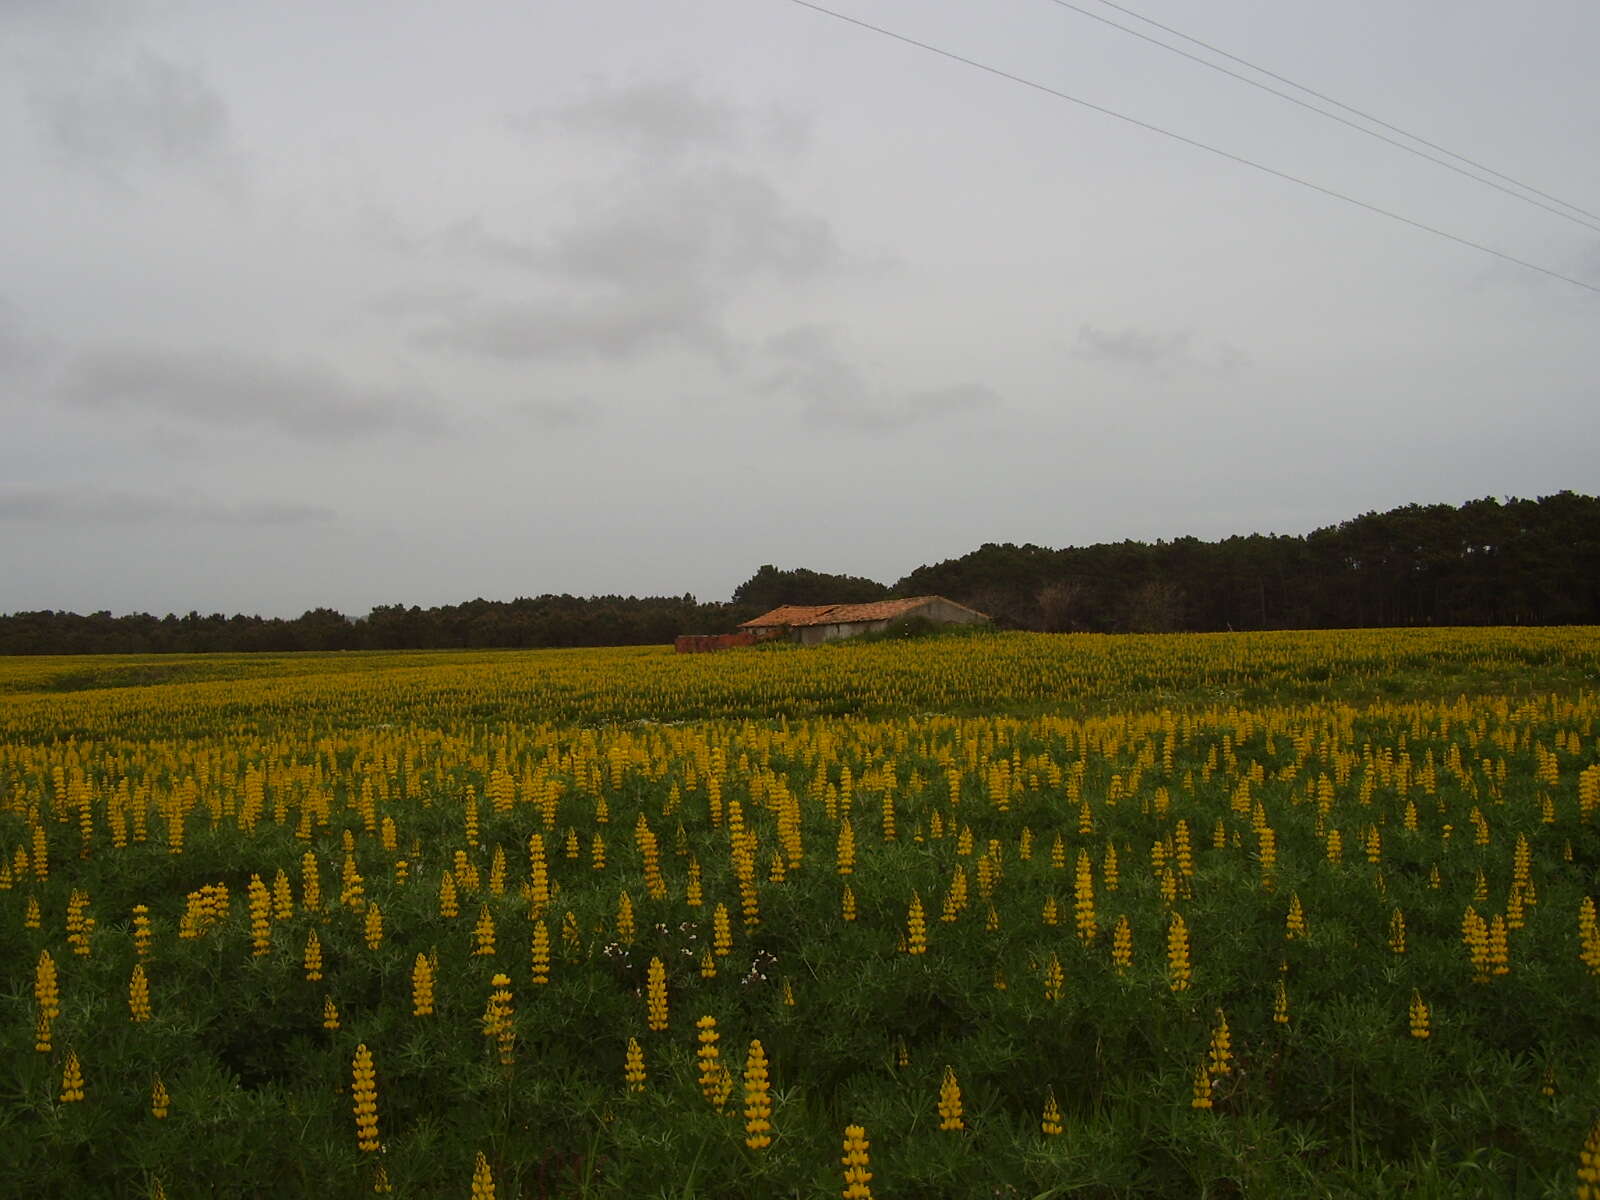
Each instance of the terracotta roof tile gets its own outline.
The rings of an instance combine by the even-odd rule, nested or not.
[[[753,628],[779,626],[801,627],[828,624],[893,620],[906,615],[941,597],[933,596],[920,596],[911,598],[852,604],[818,605],[784,605],[743,623],[740,628]]]

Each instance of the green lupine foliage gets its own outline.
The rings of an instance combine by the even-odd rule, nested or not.
[[[1568,1194],[1600,1101],[1599,946],[1584,946],[1578,915],[1600,865],[1600,629],[1086,638],[1004,635],[681,657],[641,650],[239,660],[223,679],[54,693],[36,661],[0,666],[0,1177],[1,1195],[166,1195],[369,1194],[380,1161],[395,1195],[466,1195],[481,1150],[501,1196],[837,1195],[842,1130],[867,1128],[879,1196]],[[711,1015],[734,1073],[753,1039],[765,1047],[772,1086],[772,1144],[748,1148],[739,1085],[720,1112],[699,1086],[696,1021]],[[1509,972],[1476,984],[1460,931],[1469,903],[1486,922],[1511,911],[1519,834],[1527,843],[1523,925],[1508,932]],[[248,883],[283,871],[294,888],[293,916],[273,916],[269,952],[253,955]],[[349,1083],[359,1044],[373,1053],[381,1151],[358,1149]],[[746,926],[728,828],[736,803],[754,847],[759,926]],[[134,905],[150,906],[149,1022],[130,1019]],[[497,972],[509,975],[515,1060],[506,1066],[482,1019]],[[49,1053],[36,1052],[35,964],[48,949],[60,979]],[[190,893],[225,885],[228,915],[192,940],[177,935]],[[1221,1011],[1227,1013],[1231,1071],[1212,1079],[1212,1109],[1190,1106]],[[385,936],[369,949],[363,911],[338,903],[347,843]],[[479,875],[453,919],[439,916],[439,883],[460,852]],[[1169,988],[1166,935],[1177,912],[1190,932],[1191,987]],[[733,950],[709,981],[699,971],[719,902],[733,915]],[[1093,867],[1095,937],[1080,937],[1071,909],[1080,852]],[[939,1131],[939,1087],[947,1065],[959,1077],[965,1131]],[[417,955],[437,956],[432,1015],[413,1016],[411,978]],[[551,898],[541,912],[525,892],[531,837],[542,836]],[[649,1029],[647,973],[663,963],[670,1021]],[[913,894],[927,911],[927,953],[901,952]],[[653,832],[667,898],[650,896],[639,819]],[[66,940],[73,892],[87,895],[88,956]],[[549,983],[532,982],[534,921],[550,930]],[[623,1072],[630,1037],[648,1064],[644,1091],[630,1092]],[[476,956],[473,926],[486,905],[496,925],[495,954]],[[303,905],[302,856],[318,860],[321,907]],[[70,1054],[82,1063],[84,1100],[59,1102]],[[853,873],[835,872],[840,821],[854,828]],[[954,921],[940,919],[958,866],[970,890]],[[322,980],[307,981],[302,955],[313,929],[322,947]],[[1127,919],[1133,963],[1115,970],[1113,929]],[[1430,1037],[1409,1036],[1413,994],[1429,1005]],[[626,891],[638,932],[625,947],[614,927]],[[1046,1138],[1039,1117],[1053,1093],[1064,1132]],[[154,1076],[171,1092],[165,1120],[149,1111]],[[1179,869],[1178,822],[1189,828],[1193,875]],[[1306,935],[1285,937],[1291,896],[1300,900]],[[704,903],[687,903],[690,860],[699,862]],[[1389,949],[1395,911],[1404,913],[1405,953]],[[489,889],[496,850],[506,863],[504,892]],[[1120,864],[1116,888],[1102,874],[1108,845]],[[1330,863],[1326,834],[1337,827],[1346,852]],[[603,834],[607,866],[594,870],[590,846]],[[1272,1020],[1280,983],[1291,1020]],[[841,919],[847,880],[859,915]],[[322,1026],[329,997],[342,1027]],[[1040,919],[1053,895],[1062,923]]]

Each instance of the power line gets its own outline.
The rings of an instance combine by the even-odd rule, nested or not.
[[[810,0],[788,0],[793,4],[998,77],[1210,153],[1412,227],[1600,295],[1600,286],[1595,285],[1402,215],[1327,187],[1117,111],[979,61],[822,6]]]
[[[1251,86],[1373,138],[1421,158],[1569,221],[1596,232],[1600,232],[1600,225],[1534,198],[1435,155],[1431,154],[1344,117],[1236,71],[1167,43],[1066,0],[1050,0],[1056,5],[1125,33]],[[1543,195],[1545,194],[1512,179],[1517,188]],[[1392,129],[1396,127],[1360,113],[1365,119]],[[1558,199],[1556,203],[1581,213],[1585,211]],[[1444,153],[1465,162],[1472,161],[1441,148]],[[1290,81],[1286,81],[1295,87],[1314,95],[1318,94]],[[1483,166],[1478,168],[1503,178],[1508,178]],[[1405,136],[1419,142],[1423,140],[1399,129]],[[1268,74],[1261,68],[1252,66],[1252,69]],[[1113,4],[1120,11],[1127,11]],[[1199,46],[1206,44],[1196,41]],[[1283,78],[1274,74],[1273,78]],[[1337,100],[1328,102],[1337,104]],[[1341,108],[1348,108],[1340,103]]]
[[[1467,157],[1316,90],[1139,13],[1112,0],[1100,0],[1107,6],[1221,56],[1288,85],[1429,148],[1440,152],[1532,193],[1589,217],[1600,220],[1600,214],[1559,198]]]

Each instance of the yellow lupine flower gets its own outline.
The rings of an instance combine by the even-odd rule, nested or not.
[[[1170,991],[1183,991],[1189,988],[1192,974],[1190,963],[1188,929],[1180,913],[1173,912],[1168,932],[1168,979]]]
[[[914,892],[908,911],[907,926],[907,943],[906,952],[911,955],[925,954],[928,947],[926,932],[926,921],[920,895]]]
[[[696,1054],[699,1085],[703,1094],[708,1101],[715,1101],[720,1086],[721,1066],[718,1047],[719,1036],[715,1018],[709,1014],[697,1019],[697,1040],[699,1044]]]
[[[1095,910],[1092,864],[1087,852],[1080,849],[1076,864],[1075,891],[1074,905],[1076,934],[1081,942],[1088,944],[1094,941],[1098,932]]]
[[[748,1052],[744,1072],[744,1105],[746,1144],[750,1149],[762,1149],[771,1144],[771,1122],[772,1108],[766,1056],[761,1042],[753,1039]]]
[[[502,973],[497,973],[491,979],[492,990],[482,1020],[482,1026],[485,1037],[495,1039],[500,1065],[511,1066],[514,1060],[514,1042],[515,1036],[510,978]]]
[[[252,955],[259,957],[269,954],[271,949],[272,900],[271,895],[259,874],[252,874],[247,889],[247,895],[252,944]]]
[[[629,1090],[633,1092],[643,1092],[646,1076],[644,1053],[636,1038],[630,1037],[627,1045],[625,1067],[625,1079]]]
[[[1207,1071],[1214,1077],[1218,1077],[1231,1074],[1232,1070],[1231,1036],[1224,1011],[1218,1007],[1216,1011],[1217,1023],[1212,1033]]]
[[[844,1168],[844,1187],[841,1194],[844,1200],[871,1200],[872,1194],[869,1185],[872,1175],[869,1169],[869,1144],[864,1127],[857,1125],[849,1125],[845,1129],[841,1162]]]
[[[1406,951],[1406,928],[1404,916],[1401,908],[1395,908],[1391,916],[1388,930],[1387,947],[1393,953],[1403,955]]]
[[[691,857],[688,867],[685,894],[685,902],[688,907],[695,908],[703,907],[702,869],[698,860]]]
[[[1044,996],[1047,1001],[1059,1001],[1062,995],[1064,984],[1064,971],[1056,953],[1052,951],[1044,973]]]
[[[284,870],[280,868],[276,870],[273,887],[273,919],[280,922],[291,919],[294,914],[294,904],[291,886],[288,876]]]
[[[1285,925],[1285,936],[1286,940],[1304,939],[1307,935],[1308,929],[1297,893],[1292,893]]]
[[[1125,913],[1119,917],[1114,930],[1112,950],[1113,965],[1119,974],[1124,973],[1132,963],[1132,942],[1131,925]]]
[[[495,922],[487,904],[485,902],[481,907],[479,916],[474,929],[474,956],[493,956],[495,952]]]
[[[431,962],[425,954],[418,953],[415,958],[412,971],[413,1016],[419,1017],[434,1014],[434,978]]]
[[[40,1014],[49,1020],[53,1020],[60,1015],[58,973],[53,959],[48,950],[42,950],[37,961],[35,976],[35,996]]]
[[[471,1185],[471,1200],[495,1200],[496,1194],[495,1187],[490,1166],[483,1152],[479,1151],[476,1155]]]
[[[151,1012],[148,981],[141,963],[136,963],[133,969],[129,985],[129,1002],[131,1018],[134,1022],[145,1022],[151,1020]]]
[[[364,896],[364,882],[359,870],[353,853],[347,852],[344,859],[341,880],[340,904],[358,912],[363,910],[366,902]]]
[[[1600,1119],[1597,1119],[1589,1131],[1579,1155],[1577,1196],[1578,1200],[1600,1200]]]
[[[351,1092],[357,1135],[358,1148],[364,1152],[373,1152],[379,1149],[375,1073],[372,1056],[364,1042],[357,1047],[352,1066],[352,1087]]]
[[[1425,1039],[1430,1036],[1430,1010],[1418,991],[1414,988],[1409,1007],[1409,1031],[1412,1038]]]
[[[67,940],[77,956],[88,956],[90,952],[90,936],[96,923],[94,918],[88,914],[89,898],[87,892],[74,888],[69,898],[66,919]]]
[[[149,958],[153,936],[150,919],[148,915],[148,906],[141,904],[133,907],[133,938],[136,957],[143,962]]]
[[[545,921],[541,919],[534,922],[530,949],[532,982],[536,985],[543,985],[549,983],[551,955],[549,931]]]
[[[81,1102],[85,1099],[84,1080],[79,1059],[75,1051],[69,1051],[63,1073],[59,1102],[64,1103]]]
[[[320,869],[316,854],[308,849],[302,856],[301,862],[302,880],[302,905],[307,911],[315,912],[321,909]]]
[[[652,1031],[664,1031],[668,1026],[668,1007],[667,986],[664,965],[659,957],[652,957],[647,969],[647,1027]]]
[[[964,1130],[961,1092],[957,1078],[953,1068],[947,1065],[944,1069],[940,1090],[938,1109],[941,1131],[954,1132]]]
[[[1578,917],[1579,951],[1580,960],[1587,966],[1591,974],[1600,975],[1600,920],[1597,920],[1595,903],[1591,897],[1585,895],[1580,902]]]
[[[307,981],[320,981],[323,977],[322,969],[323,961],[321,945],[315,929],[308,932],[303,958],[304,970]]]
[[[1041,1132],[1047,1136],[1059,1136],[1063,1131],[1062,1119],[1057,1099],[1053,1090],[1048,1093],[1046,1102],[1041,1119]]]

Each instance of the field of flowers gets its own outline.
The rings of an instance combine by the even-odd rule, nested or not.
[[[685,656],[651,648],[520,653],[0,660],[0,1196],[878,1196],[883,1197],[1600,1195],[1600,628],[1105,637],[990,634]]]

